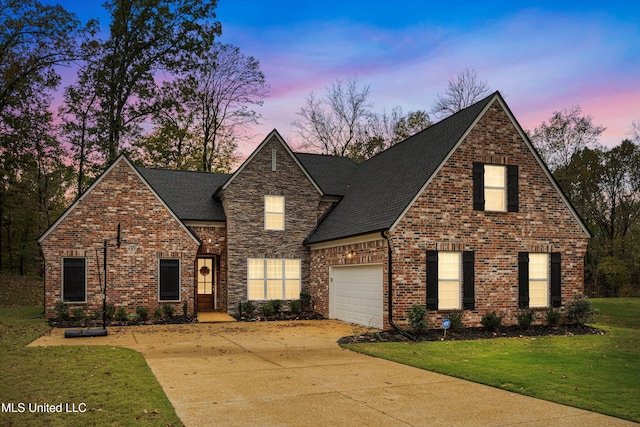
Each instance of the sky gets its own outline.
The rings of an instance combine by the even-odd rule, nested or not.
[[[580,105],[584,114],[592,116],[594,124],[607,127],[599,142],[609,146],[617,145],[629,134],[632,121],[640,119],[640,9],[634,1],[473,1],[437,2],[425,1],[332,0],[318,1],[219,0],[216,15],[222,26],[221,42],[236,45],[243,53],[257,58],[270,86],[270,94],[258,111],[263,117],[260,124],[249,130],[251,137],[238,147],[246,156],[275,128],[291,146],[298,145],[300,139],[291,123],[311,92],[320,97],[333,82],[356,76],[361,83],[369,85],[375,112],[389,111],[398,106],[405,111],[430,110],[437,95],[445,93],[448,82],[466,68],[474,69],[492,90],[499,90],[522,127],[532,130],[556,112]],[[98,17],[105,28],[108,22],[99,0],[48,0],[76,13],[81,20]]]

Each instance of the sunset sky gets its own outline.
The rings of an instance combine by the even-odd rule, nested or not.
[[[357,75],[362,83],[370,85],[375,111],[389,111],[398,105],[405,111],[430,109],[438,93],[443,93],[449,80],[466,68],[472,68],[493,89],[501,92],[522,126],[532,130],[554,112],[580,105],[584,113],[592,116],[595,124],[607,127],[600,141],[611,147],[629,135],[632,120],[640,120],[640,9],[634,1],[489,1],[483,2],[369,1],[327,0],[321,2],[238,0],[219,0],[217,14],[223,33],[219,41],[237,46],[245,53],[258,59],[271,87],[270,95],[259,110],[263,117],[262,124],[250,130],[256,137],[239,146],[245,154],[253,150],[270,130],[276,128],[290,144],[296,145],[299,139],[291,124],[309,92],[321,95],[333,81]],[[105,29],[108,22],[99,0],[68,0],[59,2],[83,21],[99,16]]]

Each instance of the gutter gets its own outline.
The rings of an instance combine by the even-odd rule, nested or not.
[[[391,243],[388,237],[388,229],[381,232],[382,237],[387,241],[388,251],[388,323],[397,331],[402,335],[411,340],[416,342],[416,338],[400,327],[393,322],[393,312],[392,271],[392,252]]]

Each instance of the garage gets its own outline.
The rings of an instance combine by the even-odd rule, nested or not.
[[[382,329],[383,325],[383,265],[358,265],[356,266],[330,267],[330,276],[329,317],[360,325]]]

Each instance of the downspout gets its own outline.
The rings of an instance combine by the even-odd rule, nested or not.
[[[402,335],[411,340],[416,342],[416,338],[400,327],[393,322],[393,312],[392,271],[392,250],[390,241],[388,237],[388,230],[386,230],[381,232],[382,237],[387,241],[388,251],[388,323],[397,331]]]

